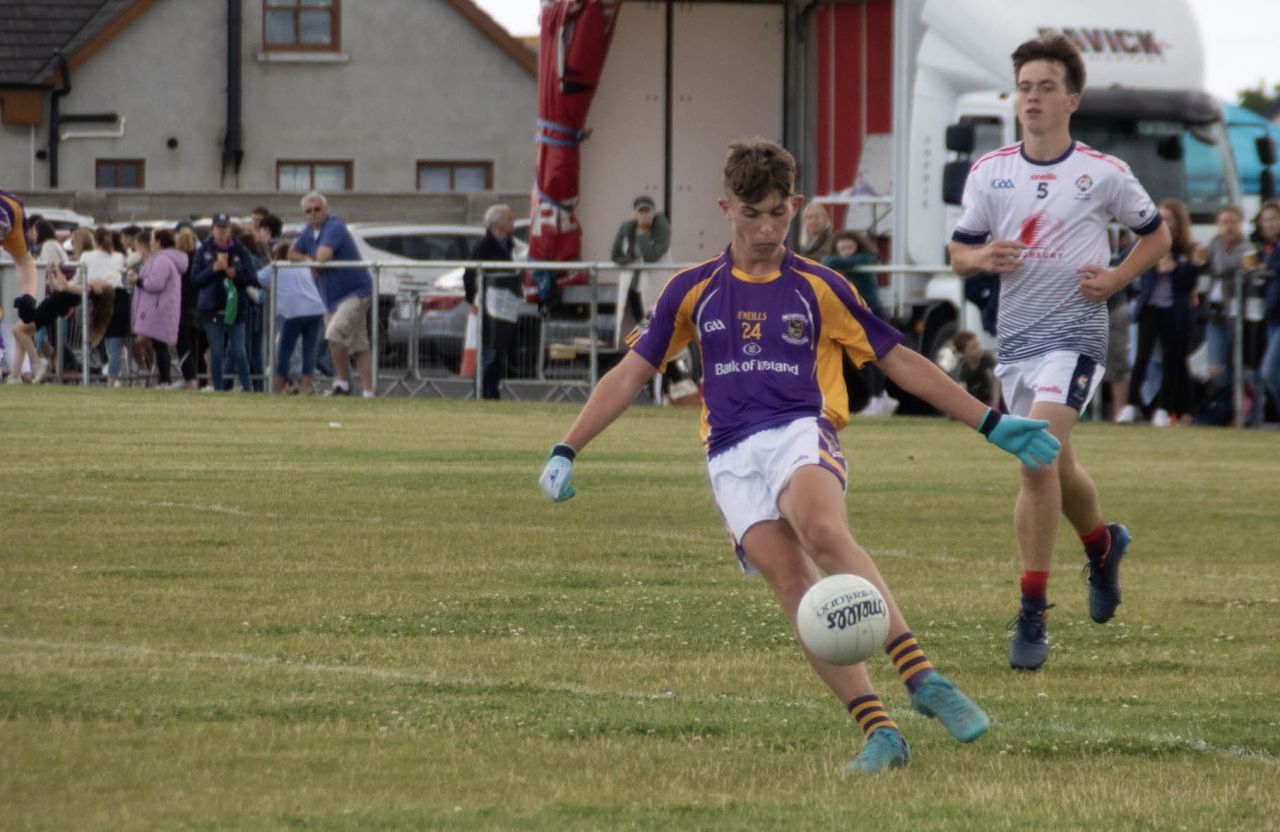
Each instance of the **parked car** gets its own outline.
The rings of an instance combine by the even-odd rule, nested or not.
[[[381,223],[353,223],[348,226],[364,260],[400,263],[405,265],[385,267],[377,274],[384,354],[406,352],[416,327],[419,352],[429,360],[437,360],[454,370],[462,355],[468,318],[463,285],[464,269],[418,265],[431,261],[468,260],[473,247],[484,235],[485,229],[479,226],[423,225],[397,225]],[[537,318],[537,305],[526,303],[520,314]],[[528,248],[517,241],[514,256],[522,260]]]
[[[528,217],[516,219],[513,227],[512,236],[516,240],[518,245],[523,245],[527,255],[530,226],[531,222]]]
[[[80,227],[94,228],[95,222],[93,216],[83,215],[69,209],[53,208],[44,208],[36,206],[28,206],[23,209],[27,217],[39,216],[51,223],[57,233],[57,237],[60,242],[64,242],[69,239],[73,232]]]

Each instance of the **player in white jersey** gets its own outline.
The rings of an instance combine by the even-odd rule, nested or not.
[[[1073,453],[1070,432],[1101,381],[1107,352],[1108,326],[1106,299],[1151,267],[1170,249],[1170,235],[1156,207],[1125,163],[1071,139],[1070,116],[1079,106],[1085,78],[1084,65],[1076,48],[1064,37],[1025,41],[1012,55],[1017,87],[1017,110],[1024,141],[986,155],[973,165],[965,186],[962,215],[949,247],[954,270],[964,278],[983,270],[1001,275],[997,367],[1007,407],[1015,414],[1048,420],[1062,447],[1056,463],[1034,471],[1023,466],[1014,524],[1023,565],[1022,604],[1009,651],[1011,667],[1033,671],[1047,659],[1047,584],[1060,515],[1065,515],[1083,541],[1088,559],[1090,616],[1099,624],[1110,619],[1120,601],[1119,565],[1128,548],[1131,534],[1123,524],[1105,524],[1096,487]],[[1129,226],[1140,238],[1126,259],[1111,270],[1107,229],[1112,218]]]

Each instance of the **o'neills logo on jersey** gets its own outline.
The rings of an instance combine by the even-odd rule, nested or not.
[[[1037,29],[1041,38],[1057,35],[1062,35],[1069,39],[1084,56],[1093,54],[1129,58],[1152,58],[1163,59],[1167,50],[1171,48],[1169,43],[1159,40],[1152,30],[1090,27],[1042,27]]]
[[[1022,221],[1019,238],[1026,248],[1023,255],[1025,259],[1046,260],[1057,260],[1063,257],[1061,250],[1049,250],[1048,246],[1052,243],[1056,243],[1062,230],[1065,226],[1065,222],[1048,214],[1046,210],[1041,209]]]
[[[1056,181],[1057,177],[1051,172],[1048,173],[1036,174],[1031,175],[1030,179],[1033,181]]]

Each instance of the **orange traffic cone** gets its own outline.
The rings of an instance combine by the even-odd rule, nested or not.
[[[478,334],[479,322],[476,305],[470,305],[464,344],[464,348],[459,371],[459,377],[463,379],[474,379],[476,371]]]

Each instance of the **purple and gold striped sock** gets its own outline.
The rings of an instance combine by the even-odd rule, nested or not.
[[[910,693],[914,693],[919,684],[935,671],[924,652],[919,646],[913,634],[908,631],[892,641],[885,649],[895,666],[902,681]]]
[[[878,696],[872,694],[856,698],[848,704],[847,709],[850,715],[858,722],[859,726],[867,737],[880,728],[888,728],[898,732],[898,727],[888,715],[881,701]]]

